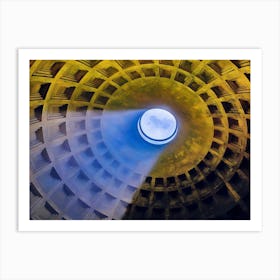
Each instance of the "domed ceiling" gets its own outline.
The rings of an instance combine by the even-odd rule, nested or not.
[[[217,219],[250,219],[250,60],[36,60],[30,62],[30,218],[35,220],[60,219],[90,220],[103,219],[196,219],[200,220]],[[146,110],[160,108],[168,111],[174,115],[178,124],[178,130],[175,138],[169,143],[162,145],[154,145],[144,140],[137,129],[138,120]]]

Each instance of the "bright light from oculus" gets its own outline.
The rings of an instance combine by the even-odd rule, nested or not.
[[[138,130],[142,138],[146,141],[152,144],[158,145],[162,145],[168,143],[174,139],[176,135],[178,130],[176,118],[172,114],[166,110],[156,108],[150,109],[144,112],[142,116],[138,119]]]

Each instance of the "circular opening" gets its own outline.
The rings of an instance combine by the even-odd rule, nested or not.
[[[154,108],[155,109],[150,109],[144,112],[142,116],[138,119],[138,130],[142,138],[146,141],[152,144],[158,145],[162,145],[167,143],[171,141],[175,138],[178,129],[177,127],[177,123],[176,119],[171,113],[166,110],[162,109]]]

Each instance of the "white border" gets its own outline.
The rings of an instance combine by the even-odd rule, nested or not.
[[[19,84],[18,82],[19,110],[18,118],[19,126],[19,152],[18,165],[19,175],[18,180],[19,184],[18,189],[18,230],[21,231],[262,231],[262,225],[262,116],[262,74],[261,49],[18,49],[18,70]],[[160,221],[146,221],[106,220],[102,221],[96,220],[29,220],[29,126],[29,60],[35,60],[38,59],[54,60],[89,59],[205,59],[251,59],[251,176],[251,210],[251,220],[204,220]]]

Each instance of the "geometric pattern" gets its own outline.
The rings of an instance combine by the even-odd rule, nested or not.
[[[250,60],[31,60],[30,65],[30,219],[50,220],[88,219],[250,219]],[[151,104],[155,104],[159,100],[179,116],[182,128],[178,139],[161,154],[150,170],[143,171],[147,160],[139,153],[140,167],[128,164],[119,157],[119,151],[110,147],[110,140],[106,135],[106,127],[115,125],[114,120],[106,121],[111,112],[121,111],[120,115],[135,109],[144,109]],[[186,131],[188,125],[193,127],[192,139]]]

